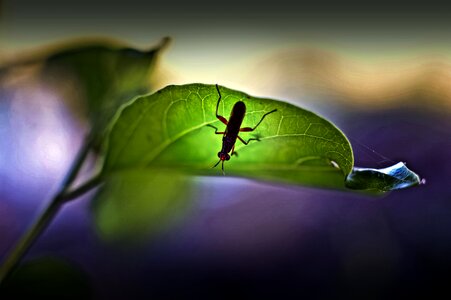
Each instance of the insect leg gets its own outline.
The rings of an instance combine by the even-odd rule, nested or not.
[[[226,132],[218,132],[218,128],[210,124],[205,125],[211,127],[215,129],[215,134],[223,134]]]
[[[264,114],[260,120],[253,128],[251,127],[246,127],[240,128],[240,132],[249,132],[253,131],[259,126],[266,116],[272,113],[277,111],[277,109],[275,109],[269,112]]]
[[[222,97],[220,92],[218,84],[216,84],[216,88],[219,96],[216,107],[216,116],[220,121],[226,125],[228,124],[228,123],[227,119],[222,116],[221,117],[218,113],[219,104]]]
[[[246,145],[248,145],[249,142],[253,140],[260,141],[260,139],[256,138],[251,138],[246,141],[244,140],[239,136],[236,137],[240,140],[240,141]]]
[[[238,156],[238,153],[234,151],[235,147],[235,144],[232,149],[232,151],[231,156],[236,155],[234,156]]]

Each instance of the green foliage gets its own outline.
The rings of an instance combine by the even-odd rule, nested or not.
[[[226,127],[214,116],[219,95],[214,85],[189,84],[181,86],[169,86],[151,95],[138,97],[121,109],[114,122],[106,146],[106,156],[101,175],[107,182],[97,199],[95,209],[96,223],[102,236],[109,240],[129,238],[143,238],[164,228],[183,210],[178,209],[181,202],[188,206],[190,198],[187,188],[187,177],[193,175],[222,176],[220,168],[211,168],[218,160],[217,155],[222,143],[222,135],[216,135],[215,130],[207,125],[213,125],[221,131]],[[420,184],[419,177],[404,166],[398,164],[390,168],[378,170],[353,167],[353,155],[350,144],[342,132],[331,123],[318,115],[290,104],[274,100],[257,98],[220,86],[222,97],[219,114],[228,118],[234,104],[240,100],[245,102],[247,110],[242,127],[253,127],[266,112],[277,109],[275,113],[269,114],[254,132],[244,132],[240,134],[244,140],[257,137],[261,141],[251,141],[247,146],[237,140],[235,150],[240,154],[225,162],[226,174],[254,179],[336,189],[351,189],[383,192]]]
[[[191,203],[190,190],[190,185],[187,177],[179,173],[162,170],[134,170],[115,174],[110,177],[95,198],[92,206],[95,218],[95,223],[99,233],[104,239],[112,242],[125,240],[136,243],[153,235],[157,235],[167,227],[174,224],[178,219],[189,207]]]
[[[139,97],[122,109],[111,131],[102,175],[125,170],[161,167],[182,171],[186,174],[199,175],[222,175],[220,170],[211,168],[218,160],[217,153],[221,148],[222,139],[220,135],[215,135],[213,129],[205,125],[210,124],[221,129],[225,127],[215,116],[215,108],[219,96],[214,85],[192,84],[181,86],[169,86],[152,95]],[[345,176],[351,172],[353,161],[351,146],[342,132],[331,123],[315,114],[290,104],[268,99],[255,98],[240,92],[221,87],[222,99],[219,112],[228,118],[234,104],[240,100],[245,102],[247,110],[242,126],[253,127],[266,112],[277,109],[275,113],[269,115],[253,133],[241,133],[242,138],[258,137],[260,141],[252,141],[246,146],[237,141],[236,151],[240,154],[225,163],[226,173],[235,176],[325,187],[343,188]],[[335,167],[332,161],[340,168]]]
[[[64,80],[75,80],[80,99],[75,99],[83,102],[87,109],[88,118],[91,123],[93,136],[96,144],[100,141],[107,125],[119,106],[136,95],[150,92],[150,77],[160,50],[167,44],[167,38],[161,44],[155,48],[144,51],[104,42],[98,42],[76,45],[66,49],[62,49],[51,55],[44,62],[43,76],[47,78],[55,78],[59,84],[65,84]]]
[[[214,85],[191,84],[182,86],[169,86],[154,94],[137,98],[121,110],[111,129],[102,174],[106,182],[94,201],[95,222],[101,236],[107,240],[120,240],[143,239],[157,233],[173,223],[189,204],[192,197],[189,192],[188,176],[193,175],[222,175],[220,168],[211,169],[218,159],[217,153],[221,148],[222,136],[214,133],[214,129],[205,125],[209,124],[221,128],[225,127],[215,116],[218,94]],[[240,156],[233,156],[225,165],[227,175],[332,188],[343,189],[345,177],[352,170],[353,160],[351,146],[342,132],[329,122],[313,113],[286,103],[268,99],[255,98],[240,92],[221,87],[222,100],[219,113],[228,117],[234,104],[240,100],[245,102],[247,110],[242,126],[253,127],[266,112],[277,109],[275,113],[268,115],[254,132],[240,134],[245,139],[258,136],[260,141],[252,141],[246,146],[237,141],[236,150]]]

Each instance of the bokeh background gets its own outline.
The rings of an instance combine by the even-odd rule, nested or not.
[[[154,3],[132,0],[119,3],[108,1],[44,1],[4,0],[0,2],[0,64],[4,66],[71,38],[104,37],[120,40],[138,48],[156,45],[165,35],[173,38],[170,47],[163,53],[153,80],[154,87],[194,82],[217,83],[255,95],[283,100],[311,109],[331,120],[351,138],[357,166],[383,167],[402,160],[426,181],[425,185],[376,197],[359,194],[291,186],[280,186],[233,178],[194,178],[195,194],[189,206],[178,212],[177,221],[154,232],[138,246],[105,241],[94,225],[89,195],[66,205],[28,254],[26,260],[51,256],[66,261],[85,274],[95,299],[122,299],[142,295],[157,298],[233,298],[238,296],[284,298],[389,298],[413,296],[430,297],[442,293],[450,297],[451,267],[451,191],[450,182],[451,118],[451,10],[447,5],[436,3],[310,3],[279,1],[275,3],[228,1],[223,3],[194,1]],[[75,116],[61,95],[31,79],[27,70],[15,69],[2,79],[0,89],[0,260],[36,217],[56,190],[82,142],[87,126]]]

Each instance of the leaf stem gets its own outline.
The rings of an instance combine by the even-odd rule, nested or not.
[[[46,228],[57,213],[61,205],[58,200],[60,198],[55,197],[44,211],[26,233],[19,241],[15,247],[10,253],[4,262],[0,269],[0,284],[5,281],[12,272],[15,269],[22,258],[30,248],[37,238]]]
[[[88,180],[83,184],[71,191],[67,191],[63,194],[61,195],[60,200],[63,203],[70,202],[68,201],[73,200],[84,194],[102,183],[102,177],[99,175],[97,175]]]
[[[97,175],[72,191],[67,191],[76,178],[91,148],[92,140],[89,135],[85,140],[74,161],[67,175],[61,184],[59,191],[56,194],[51,200],[49,204],[25,234],[19,241],[6,258],[0,268],[0,285],[8,278],[37,239],[47,227],[59,211],[61,207],[64,203],[77,197],[85,193],[101,183],[101,177]]]
[[[64,179],[62,183],[58,194],[61,194],[65,192],[70,186],[76,178],[87,156],[88,155],[92,145],[92,134],[89,134],[85,139],[80,150],[79,150],[69,171]]]

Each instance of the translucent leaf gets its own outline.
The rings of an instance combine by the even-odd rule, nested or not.
[[[214,116],[218,95],[215,85],[191,84],[182,86],[169,86],[152,95],[139,97],[122,109],[111,131],[103,172],[104,175],[124,170],[160,167],[169,168],[196,175],[222,175],[220,168],[211,169],[218,160],[217,153],[221,149],[222,135],[215,135],[215,130],[207,125],[217,126],[221,131],[226,127]],[[237,140],[235,150],[240,154],[225,162],[226,174],[251,178],[324,187],[343,188],[346,175],[350,173],[353,165],[353,157],[350,144],[341,131],[330,122],[311,112],[287,103],[269,99],[256,98],[240,92],[221,87],[222,100],[219,113],[227,118],[236,102],[242,100],[246,105],[247,109],[242,127],[254,127],[265,113],[277,108],[277,112],[268,115],[254,132],[244,132],[240,134],[244,140],[257,137],[261,141],[252,141],[246,146]]]
[[[106,147],[106,156],[101,175],[107,181],[95,202],[94,210],[97,225],[102,236],[109,240],[119,240],[144,237],[163,229],[186,210],[190,197],[187,178],[191,175],[222,176],[221,167],[211,168],[218,160],[217,154],[222,144],[222,135],[217,135],[211,125],[222,131],[226,127],[214,116],[219,95],[214,85],[190,84],[182,86],[169,86],[154,94],[138,97],[121,109],[114,120]],[[244,101],[247,108],[242,127],[254,127],[266,112],[278,109],[266,117],[255,131],[239,133],[244,140],[258,137],[260,141],[252,141],[246,146],[237,140],[235,150],[240,154],[225,162],[225,175],[327,188],[344,189],[348,187],[355,189],[386,191],[414,185],[418,176],[405,167],[397,166],[383,170],[353,168],[353,155],[350,144],[342,132],[331,123],[318,115],[290,104],[274,100],[257,98],[220,86],[222,97],[219,114],[228,117],[236,101]]]
[[[93,202],[93,209],[96,225],[99,235],[108,241],[113,242],[126,240],[135,244],[148,239],[159,234],[177,223],[190,207],[192,200],[189,181],[183,174],[159,170],[134,170],[114,174],[110,177],[95,198]]]
[[[167,44],[167,38],[161,44],[154,48],[143,51],[103,41],[69,45],[57,50],[45,59],[42,76],[62,87],[75,80],[75,94],[73,101],[81,101],[86,108],[89,121],[90,119],[94,139],[98,141],[103,134],[108,123],[120,105],[136,95],[150,92],[150,77],[160,50]]]

